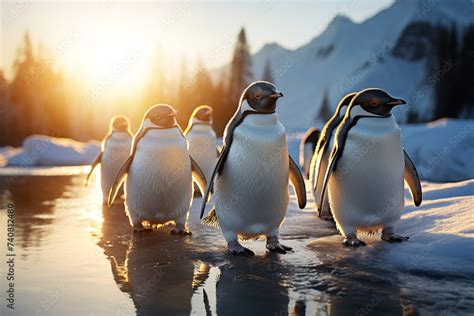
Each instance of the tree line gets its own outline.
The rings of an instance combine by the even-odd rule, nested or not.
[[[450,27],[440,26],[436,27],[436,42],[435,49],[437,69],[441,69],[444,65],[448,65],[449,67],[436,83],[435,89],[436,105],[434,113],[434,119],[445,117],[455,118],[460,117],[474,117],[474,91],[472,85],[472,76],[474,73],[474,24],[470,24],[462,35],[459,33],[455,25]]]
[[[56,69],[54,61],[49,58],[43,49],[34,49],[29,33],[25,32],[22,44],[18,49],[13,67],[13,78],[10,82],[6,80],[4,74],[0,70],[0,145],[9,145],[18,146],[27,135],[40,134],[58,137],[69,137],[81,140],[87,140],[91,138],[101,139],[106,132],[109,118],[116,114],[125,114],[130,116],[135,129],[137,128],[145,111],[152,105],[158,103],[168,103],[178,110],[178,121],[182,128],[186,127],[190,115],[195,107],[202,104],[209,104],[214,109],[214,129],[221,136],[228,121],[236,110],[241,92],[251,82],[257,79],[252,72],[250,49],[247,40],[245,31],[242,27],[237,37],[230,66],[215,74],[210,73],[202,61],[198,61],[194,71],[190,70],[185,60],[182,61],[179,75],[174,78],[163,70],[163,56],[156,56],[155,62],[151,65],[152,75],[148,83],[143,86],[138,97],[125,100],[116,100],[113,106],[115,113],[109,113],[100,102],[93,98],[95,92],[85,91],[75,80],[64,75],[61,70]],[[270,68],[267,64],[264,76],[271,81]],[[99,121],[99,128],[95,122]]]
[[[261,80],[273,81],[271,66],[267,60],[262,74],[256,76],[252,71],[252,63],[249,45],[243,27],[236,38],[231,63],[218,71],[210,72],[202,61],[198,61],[193,70],[189,69],[187,62],[183,59],[178,76],[173,77],[163,69],[163,56],[159,55],[151,66],[152,75],[136,97],[107,101],[96,98],[94,92],[87,91],[74,80],[74,76],[68,77],[56,67],[55,60],[49,57],[47,49],[40,45],[34,50],[30,35],[25,31],[22,44],[18,49],[12,69],[13,73],[12,80],[8,81],[0,69],[0,146],[9,145],[18,146],[27,135],[40,134],[58,137],[69,137],[84,141],[92,138],[100,139],[105,135],[110,117],[117,114],[125,114],[131,118],[134,129],[138,128],[143,114],[151,105],[158,103],[167,103],[178,109],[178,121],[184,130],[194,107],[203,104],[209,104],[214,110],[214,129],[221,136],[228,121],[237,108],[240,95],[245,87],[254,80]],[[439,71],[446,63],[451,66],[435,83],[435,105],[431,119],[446,117],[474,117],[474,90],[470,87],[471,75],[474,71],[474,25],[469,25],[461,35],[455,27],[440,26],[434,27],[432,72]],[[318,118],[324,121],[330,114],[331,107],[328,103],[327,92],[325,92]],[[420,122],[416,113],[409,112],[407,122]]]

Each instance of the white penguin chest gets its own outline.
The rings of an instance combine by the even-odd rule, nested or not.
[[[142,139],[138,142],[136,152],[129,170],[125,186],[126,192],[126,198],[127,212],[138,218],[146,219],[161,223],[165,221],[181,218],[187,214],[192,197],[192,180],[190,159],[187,148],[187,142],[177,128],[162,130],[149,130]]]
[[[177,129],[167,129],[165,130],[154,130],[148,131],[146,135],[139,141],[134,159],[132,163],[132,167],[143,169],[146,174],[148,172],[166,174],[174,174],[183,169],[189,166],[188,142],[183,138]]]
[[[288,151],[284,126],[273,115],[251,115],[245,119],[235,130],[233,134],[233,140],[226,165],[230,165],[229,169],[244,169],[253,172],[253,178],[268,180],[274,179],[276,180],[280,177],[287,177],[288,171]]]
[[[400,211],[403,207],[403,179],[404,159],[399,127],[392,116],[388,118],[363,118],[349,131],[342,156],[338,162],[336,171],[330,180],[329,189],[331,205],[335,206],[336,212],[345,209],[361,213],[371,214],[385,212],[391,216],[394,210]],[[376,218],[383,218],[383,215]]]
[[[102,158],[103,160],[112,161],[116,160],[117,156],[121,158],[122,157],[128,157],[130,153],[131,146],[132,140],[128,134],[124,133],[114,133],[106,142],[104,145],[103,157]],[[126,135],[119,135],[124,134]]]
[[[274,115],[249,115],[234,131],[232,144],[222,174],[216,178],[216,190],[215,195],[219,221],[222,227],[228,227],[248,235],[264,233],[279,226],[284,219],[289,199],[288,188],[289,162],[285,131],[283,126]]]
[[[205,125],[195,125],[190,131],[187,135],[187,137],[189,144],[189,153],[198,164],[207,177],[211,175],[215,165],[217,159],[216,144],[216,135],[211,126]]]

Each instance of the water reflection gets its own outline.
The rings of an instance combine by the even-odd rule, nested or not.
[[[303,212],[291,213],[282,230],[287,243],[295,248],[295,252],[284,256],[265,254],[264,241],[249,241],[246,245],[256,251],[257,257],[243,258],[226,255],[225,242],[220,231],[203,227],[199,221],[198,210],[193,208],[190,218],[190,228],[193,233],[190,237],[171,236],[168,229],[133,236],[122,204],[110,208],[102,207],[99,187],[83,187],[84,177],[16,177],[7,181],[0,175],[0,201],[4,204],[14,201],[17,214],[16,245],[20,257],[18,291],[21,303],[17,312],[22,315],[34,314],[64,284],[68,285],[59,298],[49,305],[48,315],[86,314],[105,315],[131,315],[136,313],[144,315],[339,315],[401,315],[434,314],[443,308],[455,314],[469,314],[473,309],[472,295],[458,295],[472,284],[471,279],[450,279],[444,276],[434,276],[405,270],[401,267],[382,264],[391,245],[373,242],[363,249],[347,249],[340,246],[340,236],[314,236],[322,231],[327,235],[328,228],[315,217]],[[376,268],[385,266],[386,270]]]
[[[314,287],[327,294],[328,299],[327,310],[328,315],[334,316],[347,315],[404,315],[404,309],[397,271],[388,270],[384,271],[370,264],[372,260],[363,249],[349,249],[339,246],[339,238],[328,238],[328,241],[320,240],[315,241],[309,246],[314,250],[319,251],[322,264],[315,268],[315,273],[321,274],[321,282]],[[377,250],[378,256],[383,256],[383,250]],[[410,315],[417,315],[413,306],[409,306],[414,313]],[[360,260],[361,255],[365,256],[367,261]]]
[[[103,208],[104,221],[102,228],[102,234],[99,244],[104,250],[111,263],[111,268],[114,278],[121,290],[129,294],[132,299],[138,314],[151,315],[159,314],[168,315],[189,315],[191,311],[191,301],[194,289],[203,281],[202,272],[198,270],[195,278],[195,263],[188,245],[186,237],[170,235],[169,231],[165,230],[139,234],[133,234],[123,210],[123,206],[116,206],[112,208]]]
[[[0,199],[2,204],[15,203],[15,234],[17,246],[26,250],[31,247],[40,247],[43,240],[55,221],[55,201],[63,196],[67,186],[71,184],[71,177],[67,176],[54,177],[52,176],[41,177],[29,176],[23,176],[15,177],[8,176],[4,177],[0,177]],[[22,254],[26,257],[28,254],[28,250]]]
[[[130,228],[126,214],[125,214],[123,205],[116,204],[109,208],[105,206],[102,206],[102,217],[103,215],[102,229],[99,242],[98,243],[104,251],[104,253],[109,260],[115,281],[119,287],[125,292],[130,292],[128,281],[126,262],[127,252],[130,246],[131,237],[130,232]]]
[[[122,206],[101,209],[104,219],[99,244],[110,261],[112,274],[119,288],[131,297],[137,314],[146,315],[214,315],[218,314],[233,315],[254,314],[257,309],[261,315],[288,315],[288,288],[282,277],[287,271],[277,255],[264,255],[249,259],[230,256],[223,252],[204,252],[206,242],[203,240],[199,243],[196,236],[186,237],[170,235],[167,229],[148,233],[132,234]]]
[[[252,315],[256,313],[260,315],[287,315],[289,302],[288,287],[283,280],[283,276],[288,272],[285,266],[282,264],[278,255],[267,254],[262,257],[256,257],[249,260],[248,258],[232,258],[231,262],[222,267],[222,274],[217,287],[217,314],[234,315]]]

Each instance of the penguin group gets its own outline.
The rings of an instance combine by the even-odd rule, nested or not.
[[[421,204],[422,197],[421,184],[414,165],[402,146],[399,128],[391,112],[393,107],[407,103],[391,96],[381,89],[367,89],[344,96],[336,108],[335,112],[322,130],[310,129],[302,140],[300,148],[300,163],[303,173],[289,154],[285,128],[276,115],[277,101],[284,96],[273,83],[258,80],[249,85],[243,92],[235,112],[225,127],[222,150],[218,150],[216,134],[213,128],[213,112],[211,106],[201,105],[194,109],[184,133],[178,124],[174,108],[166,104],[157,104],[148,109],[136,134],[132,135],[128,119],[123,116],[112,117],[109,132],[102,142],[102,150],[93,163],[88,178],[97,165],[101,163],[101,186],[104,204],[111,206],[123,193],[126,212],[133,230],[138,232],[170,223],[175,225],[172,234],[189,235],[187,223],[194,190],[198,191],[202,197],[200,216],[204,224],[220,228],[230,253],[238,255],[254,255],[251,250],[242,246],[240,241],[264,236],[267,250],[284,254],[293,249],[279,242],[279,229],[285,219],[289,202],[289,184],[293,187],[299,208],[305,208],[307,201],[304,174],[309,181],[319,216],[334,221],[343,238],[343,245],[354,247],[366,245],[358,237],[358,233],[381,233],[383,241],[400,242],[409,238],[395,234],[394,229],[404,206],[404,179],[409,186],[416,206]],[[206,205],[212,201],[213,207],[206,213]]]

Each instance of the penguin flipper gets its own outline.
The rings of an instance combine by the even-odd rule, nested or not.
[[[229,151],[230,146],[226,146],[224,145],[218,160],[212,174],[207,184],[205,192],[203,196],[202,204],[201,209],[200,215],[200,219],[202,219],[205,210],[206,204],[210,198],[210,193],[212,189],[214,184],[214,180],[218,173],[221,169],[225,161]]]
[[[194,180],[197,184],[202,195],[204,196],[207,185],[207,181],[204,174],[199,166],[195,160],[190,156],[192,175],[194,179]]]
[[[184,131],[183,134],[184,136],[188,136],[187,135],[191,129],[192,128],[192,124],[190,122]]]
[[[299,208],[302,209],[306,206],[307,201],[305,184],[304,179],[296,163],[291,157],[292,156],[288,155],[289,159],[289,178],[290,182],[293,186],[297,197]]]
[[[140,129],[135,136],[133,141],[131,153],[127,160],[123,164],[119,170],[116,176],[113,184],[109,192],[108,201],[108,206],[111,206],[114,202],[121,186],[121,185],[125,178],[127,174],[136,152],[139,141],[144,137],[146,133],[150,128]]]
[[[134,155],[130,155],[128,159],[124,162],[115,178],[115,179],[111,188],[109,192],[108,201],[108,206],[111,206],[114,202],[121,186],[125,178],[128,173],[129,168],[133,160]]]
[[[339,103],[336,108],[336,110],[332,117],[330,118],[321,131],[315,151],[316,160],[320,154],[321,158],[316,161],[315,176],[315,180],[313,190],[316,190],[318,183],[320,169],[323,158],[326,151],[329,146],[332,136],[333,131],[338,128],[339,125],[343,119],[340,115],[344,106],[350,107],[349,106],[356,94],[355,91],[344,96]]]
[[[325,170],[325,174],[321,189],[321,193],[319,201],[319,205],[323,207],[329,180],[332,173],[336,168],[338,162],[342,155],[345,144],[348,134],[349,130],[356,124],[358,120],[365,116],[358,116],[353,119],[350,118],[350,116],[346,116],[337,129],[336,134],[334,139],[334,143],[329,157],[327,169]],[[321,216],[321,212],[319,215]]]
[[[417,171],[412,161],[404,149],[404,158],[405,162],[404,173],[404,178],[410,189],[411,193],[415,206],[421,205],[422,201],[422,191],[421,182],[418,175]]]
[[[89,179],[95,168],[100,162],[101,164],[101,160],[102,158],[103,152],[101,151],[96,157],[92,163],[91,165],[91,169],[87,176],[85,184],[86,187],[88,185]]]

